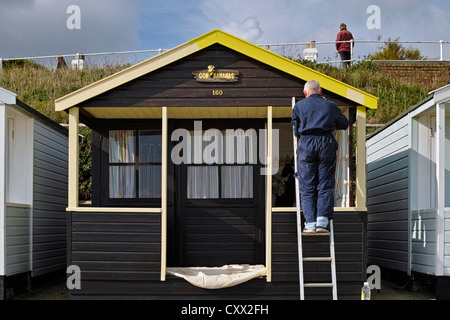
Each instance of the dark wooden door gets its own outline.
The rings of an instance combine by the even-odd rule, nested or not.
[[[184,266],[221,266],[227,264],[258,264],[264,262],[264,176],[261,176],[261,165],[259,159],[256,163],[230,164],[203,164],[184,163],[176,166],[175,170],[176,186],[176,218],[178,246],[177,246],[179,265]],[[265,124],[257,121],[246,122],[222,121],[203,123],[203,131],[213,127],[220,130],[240,128],[244,130],[251,128],[257,130]]]

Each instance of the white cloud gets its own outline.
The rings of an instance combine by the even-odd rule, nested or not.
[[[375,40],[379,37],[385,40],[399,37],[402,41],[427,40],[450,40],[450,23],[447,16],[450,11],[450,2],[446,0],[438,0],[426,2],[419,0],[341,0],[337,1],[323,0],[265,0],[253,1],[231,0],[202,0],[198,6],[202,13],[210,19],[204,25],[205,33],[213,28],[219,28],[253,42],[258,43],[272,43],[322,41],[334,41],[339,30],[339,23],[345,22],[356,40]],[[374,4],[379,5],[381,12],[381,29],[368,30],[367,25],[367,19],[371,16],[367,12],[367,8]],[[355,57],[362,58],[375,51],[382,44],[372,44],[360,43],[355,45]],[[318,45],[319,53],[319,58],[334,58],[337,53],[333,44]],[[439,45],[413,45],[431,57],[436,57],[439,53]],[[245,25],[246,18],[250,22],[259,23]],[[211,21],[217,23],[212,26]]]
[[[450,40],[450,23],[447,16],[450,11],[450,0],[438,0],[426,2],[418,0],[341,0],[337,1],[323,0],[261,0],[257,1],[243,0],[198,0],[194,1],[176,0],[23,0],[1,0],[0,19],[2,26],[0,33],[0,57],[106,51],[121,50],[171,48],[194,38],[213,29],[218,28],[254,43],[273,43],[323,41],[334,41],[339,28],[339,23],[345,22],[357,40],[376,40],[380,35],[383,40],[400,37],[400,40]],[[66,29],[67,7],[74,4],[81,8],[81,30],[70,30]],[[366,13],[367,7],[374,4],[381,8],[381,30],[368,30],[366,23],[370,15]],[[362,57],[378,46],[359,43],[355,47],[355,55]],[[333,44],[319,46],[319,57],[334,57],[336,52]],[[428,45],[430,53],[422,45],[428,56],[435,57],[439,55],[439,45]],[[450,48],[443,49],[450,55]]]
[[[243,21],[239,21],[233,20],[226,25],[222,27],[222,30],[243,39],[251,42],[255,42],[257,40],[262,36],[263,32],[261,28],[258,20],[254,17],[246,17]]]

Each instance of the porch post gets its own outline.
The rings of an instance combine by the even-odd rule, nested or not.
[[[435,266],[435,276],[443,276],[444,258],[444,232],[445,227],[444,223],[445,207],[445,104],[441,103],[436,104],[436,180],[437,184],[436,187],[437,201],[436,224],[436,243]]]
[[[78,208],[79,190],[79,107],[73,107],[69,109],[69,141],[68,160],[69,164],[68,169],[68,208]]]
[[[161,179],[161,273],[160,277],[161,281],[165,281],[166,275],[166,264],[167,242],[167,165],[168,159],[167,154],[168,132],[168,128],[167,107],[162,107],[162,138]]]
[[[356,206],[356,211],[367,211],[366,202],[366,138],[365,140],[366,132],[366,107],[362,106],[357,106],[356,123]]]
[[[266,173],[266,264],[266,276],[267,282],[271,282],[272,250],[272,185],[272,108],[270,105],[267,109],[267,150]]]

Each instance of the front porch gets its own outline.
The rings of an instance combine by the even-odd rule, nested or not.
[[[298,299],[298,267],[295,204],[278,208],[273,200],[273,180],[280,160],[293,155],[292,131],[288,130],[276,140],[275,129],[290,122],[292,105],[307,79],[315,78],[321,83],[325,97],[337,103],[349,118],[352,125],[339,139],[341,145],[340,196],[335,221],[338,285],[340,298],[358,299],[365,274],[365,214],[366,210],[365,157],[366,108],[376,108],[376,98],[289,60],[220,31],[216,30],[201,37],[56,101],[56,109],[69,112],[69,203],[68,207],[70,236],[69,263],[78,265],[82,269],[83,289],[71,291],[72,298],[99,297],[115,298],[124,296],[163,299],[192,293],[191,298],[201,296],[205,298],[229,294],[244,298],[259,290],[261,297]],[[196,263],[219,267],[223,264],[245,263],[265,265],[265,276],[234,287],[208,292],[167,275],[167,267],[204,266]],[[242,137],[254,130],[261,151],[259,161],[253,163],[249,155],[250,139],[244,143],[241,162],[228,163],[195,161],[213,142],[203,146],[201,136],[207,131],[218,134],[225,129],[246,129]],[[93,129],[93,206],[81,208],[78,203],[78,128],[80,121]],[[178,129],[187,131],[195,129],[195,121],[211,122],[193,138],[193,162],[188,165],[176,163],[171,155],[174,148],[173,132]],[[207,65],[238,70],[239,80],[232,82],[198,82],[192,75],[202,67]],[[306,272],[317,278],[323,277],[324,265]],[[305,244],[304,250],[325,250],[324,243],[317,246]],[[277,153],[278,142],[284,142],[287,154]],[[332,296],[319,289],[312,297]],[[205,149],[195,150],[196,138]],[[191,150],[191,144],[186,142],[186,150]]]

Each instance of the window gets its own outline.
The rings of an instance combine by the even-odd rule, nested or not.
[[[232,199],[253,198],[253,166],[232,166],[225,165],[221,166],[187,166],[187,199]]]
[[[193,165],[187,166],[187,199],[246,199],[253,198],[253,166],[247,165],[255,161],[256,156],[251,152],[256,143],[256,132],[253,139],[249,133],[242,130],[232,130],[233,135],[230,139],[226,139],[226,132],[222,131],[220,137],[224,137],[218,145],[222,152],[223,157],[219,157],[214,153],[219,150],[215,150],[213,155],[209,153],[208,143],[203,139],[201,149],[203,159],[203,163],[212,163],[216,159],[221,159],[220,163],[213,163],[213,165]],[[194,147],[195,143],[192,133],[191,153],[192,163],[194,160]],[[204,131],[202,135],[207,136],[211,135],[210,131]]]
[[[221,197],[230,199],[231,198],[253,198],[253,166],[222,166],[221,171]]]
[[[116,199],[134,199],[139,198],[144,199],[161,198],[161,147],[162,137],[159,130],[109,130],[109,198]]]
[[[215,199],[219,198],[219,173],[218,166],[187,166],[187,199]]]

